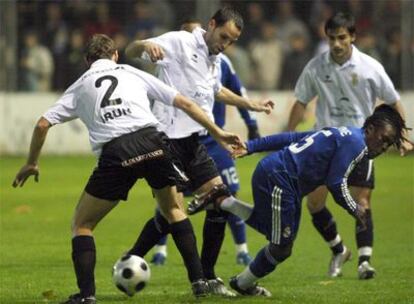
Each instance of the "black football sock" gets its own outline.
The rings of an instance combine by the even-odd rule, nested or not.
[[[334,254],[342,253],[344,249],[342,241],[337,231],[336,223],[332,215],[328,209],[325,207],[318,212],[311,214],[313,223],[315,227],[324,239],[327,243],[328,242],[333,253]]]
[[[72,259],[77,279],[77,283],[80,290],[81,297],[95,296],[95,287],[94,270],[96,262],[96,250],[94,240],[92,236],[77,236],[72,239]]]
[[[203,266],[203,270],[204,274],[207,279],[215,279],[216,277],[214,270],[223,241],[225,234],[225,227],[228,216],[227,212],[223,211],[207,210],[203,230],[203,242],[201,254],[201,261]]]
[[[358,249],[359,257],[358,265],[365,261],[369,261],[371,257],[372,253],[373,241],[373,227],[372,214],[370,209],[366,209],[365,213],[365,217],[366,223],[365,222],[366,229],[358,219],[356,222],[356,240]]]
[[[185,264],[190,282],[195,282],[199,280],[204,278],[200,259],[197,248],[196,239],[192,225],[188,218],[178,222],[170,224],[171,233],[177,248],[179,251]]]
[[[145,256],[159,241],[163,237],[168,234],[170,230],[170,226],[165,218],[157,211],[156,215],[147,222],[134,245],[127,253],[135,255],[142,257],[146,257]]]

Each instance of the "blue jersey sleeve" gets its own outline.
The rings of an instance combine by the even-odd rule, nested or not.
[[[362,135],[360,129],[352,128],[354,129],[343,128],[339,128],[343,130],[337,135],[337,148],[331,162],[326,181],[326,185],[333,196],[335,201],[352,215],[355,215],[357,207],[355,201],[350,194],[347,180],[349,175],[357,163],[363,158],[367,151],[367,149]]]
[[[287,132],[273,135],[259,138],[251,140],[246,143],[248,154],[251,154],[257,152],[270,151],[274,151],[282,149],[290,144],[298,141],[304,137],[314,133],[313,131],[311,132]]]
[[[230,90],[234,93],[240,96],[244,96],[245,89],[242,85],[240,80],[232,66],[228,58],[223,56],[221,60],[221,81],[224,87],[228,88]],[[245,109],[238,108],[239,113],[247,126],[257,126],[257,122],[253,115],[251,115],[249,111]]]

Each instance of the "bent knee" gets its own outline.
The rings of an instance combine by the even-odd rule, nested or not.
[[[293,243],[290,243],[286,245],[279,245],[272,243],[270,243],[269,246],[269,251],[273,258],[279,263],[283,262],[285,260],[290,257],[292,253]]]
[[[88,235],[92,236],[94,228],[96,227],[96,223],[86,222],[81,223],[79,222],[73,221],[71,227],[71,231],[73,236]]]
[[[313,200],[309,198],[308,197],[307,204],[308,210],[309,210],[311,214],[316,213],[320,211],[325,207],[326,203],[325,201],[321,200]]]
[[[167,221],[170,224],[181,221],[187,218],[187,214],[178,206],[177,207],[173,207],[165,210],[161,210],[161,212],[163,216]]]

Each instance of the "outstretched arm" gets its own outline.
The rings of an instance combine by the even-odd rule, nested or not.
[[[400,155],[403,156],[407,153],[411,151],[413,151],[414,148],[413,143],[408,140],[404,140],[400,148]],[[405,120],[405,113],[402,105],[400,101],[396,101],[396,103],[392,105],[399,113],[404,120]],[[408,139],[409,138],[407,133],[409,132],[405,131],[404,137]]]
[[[252,154],[257,152],[274,151],[282,149],[290,144],[298,141],[306,136],[315,133],[313,132],[287,132],[268,136],[254,139],[255,140],[249,140],[244,146],[240,147],[232,154],[234,158],[241,157],[248,154]]]
[[[165,55],[164,51],[161,46],[153,42],[148,41],[136,40],[128,45],[125,51],[126,56],[131,59],[140,58],[144,52],[147,52],[152,62],[155,62],[159,60],[163,60]]]
[[[225,103],[231,105],[243,108],[254,111],[261,112],[265,112],[266,114],[270,114],[274,107],[274,102],[270,100],[266,100],[258,102],[250,100],[241,96],[239,96],[223,86],[220,91],[215,96],[217,100]]]
[[[187,113],[190,117],[196,121],[208,130],[210,134],[222,147],[231,153],[233,152],[234,147],[238,147],[242,145],[242,141],[238,135],[228,132],[224,131],[216,125],[198,105],[186,97],[180,94],[175,97],[173,105]]]
[[[303,120],[306,109],[306,105],[297,100],[296,101],[292,108],[290,113],[287,127],[287,131],[294,131],[299,123]]]
[[[36,183],[38,182],[39,176],[39,172],[38,161],[42,147],[46,138],[49,129],[52,125],[45,118],[41,117],[37,123],[34,129],[31,141],[29,155],[26,163],[20,170],[17,174],[13,182],[13,188],[18,186],[22,187],[29,176],[34,175]]]

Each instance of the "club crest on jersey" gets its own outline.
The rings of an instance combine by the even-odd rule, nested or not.
[[[327,74],[323,80],[323,82],[327,83],[331,83],[332,81],[332,80],[329,74]]]
[[[197,54],[193,54],[191,57],[191,60],[197,63],[199,61],[197,60],[198,58]]]
[[[352,81],[352,85],[354,86],[358,85],[358,80],[359,82],[358,77],[358,75],[356,73],[352,73],[351,76],[352,80],[350,81]]]
[[[284,229],[282,234],[284,238],[289,238],[291,235],[291,228],[288,226],[287,225]]]

